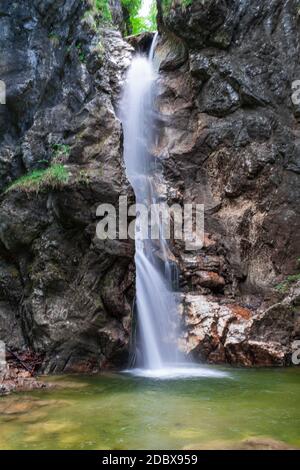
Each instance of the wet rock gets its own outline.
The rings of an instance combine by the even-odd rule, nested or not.
[[[151,46],[152,41],[154,36],[154,33],[150,32],[142,32],[142,33],[134,35],[128,36],[127,35],[126,40],[137,52],[141,52],[144,53],[149,51]]]
[[[202,47],[207,43],[211,45],[217,44],[221,47],[227,47],[231,39],[234,26],[233,21],[229,21],[229,17],[233,10],[223,2],[216,2],[213,0],[204,1],[199,0],[187,6],[184,5],[180,2],[172,2],[170,6],[165,6],[162,2],[158,1],[159,13],[159,18],[163,20],[165,26],[172,31],[178,36],[185,40],[189,47]]]
[[[298,449],[282,441],[267,437],[253,437],[238,441],[216,440],[204,445],[200,443],[198,444],[193,444],[185,446],[183,450],[296,450]]]
[[[48,385],[42,382],[31,376],[29,372],[12,367],[9,367],[6,371],[2,371],[0,375],[0,395],[6,395],[12,392],[25,391],[46,388]],[[30,404],[26,403],[15,403],[8,407],[4,406],[4,410],[0,408],[0,412],[7,415],[25,413],[32,408]]]
[[[155,59],[156,63],[160,70],[172,70],[176,69],[182,65],[187,61],[188,55],[187,50],[183,42],[175,38],[165,38],[158,43],[155,53]]]
[[[258,438],[252,437],[254,438],[249,438],[242,441],[241,446],[242,449],[247,450],[296,450],[296,448],[289,445],[284,442],[270,438],[263,438],[256,437]]]
[[[229,83],[217,77],[213,76],[207,83],[204,87],[199,98],[199,110],[206,113],[210,115],[222,117],[227,115],[233,112],[239,108],[240,102],[239,95]]]

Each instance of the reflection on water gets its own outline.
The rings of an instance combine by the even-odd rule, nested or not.
[[[59,388],[12,395],[0,398],[0,449],[179,449],[281,447],[285,446],[300,447],[300,418],[299,395],[300,369],[272,370],[229,370],[212,368],[216,372],[229,372],[223,376],[165,380],[133,376],[126,374],[108,374],[91,377],[57,377],[52,380],[58,384]]]

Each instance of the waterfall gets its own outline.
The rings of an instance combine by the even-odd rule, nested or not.
[[[135,256],[136,272],[136,300],[138,335],[136,357],[136,368],[146,374],[158,376],[164,376],[179,370],[181,375],[190,364],[178,350],[179,329],[176,296],[172,288],[174,273],[174,262],[167,242],[164,238],[162,227],[159,225],[159,236],[157,240],[148,239],[141,228],[141,216],[137,213],[135,233],[136,252]],[[151,153],[155,139],[155,119],[154,106],[157,74],[153,64],[153,56],[157,38],[157,33],[154,37],[148,58],[140,54],[134,57],[128,73],[120,108],[124,134],[124,158],[127,176],[133,188],[137,204],[144,204],[148,209],[159,202],[163,196],[158,189],[163,178],[155,159]],[[191,375],[191,368],[186,375]]]

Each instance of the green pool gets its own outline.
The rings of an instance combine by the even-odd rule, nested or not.
[[[152,378],[134,377],[124,374],[108,374],[89,377],[84,376],[60,377],[50,378],[58,386],[50,389],[12,395],[0,398],[0,449],[219,449],[267,446],[279,446],[300,447],[300,369],[292,369],[258,370],[221,369],[229,374],[224,377],[206,377],[190,379],[157,380]]]

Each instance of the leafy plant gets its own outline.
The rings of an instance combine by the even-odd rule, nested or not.
[[[126,24],[127,34],[138,34],[145,31],[155,31],[157,28],[156,19],[157,13],[156,0],[153,0],[150,9],[149,15],[145,17],[138,15],[142,4],[142,0],[121,0],[122,5]]]
[[[126,10],[130,17],[133,17],[137,15],[140,9],[142,4],[142,0],[121,0],[121,2],[123,10]]]
[[[131,33],[134,35],[138,34],[142,32],[150,30],[149,29],[149,28],[145,19],[146,18],[136,16],[136,17],[131,18]]]
[[[152,32],[157,30],[157,5],[156,0],[154,0],[151,5],[149,14],[148,18]]]
[[[95,0],[95,8],[99,11],[101,15],[103,20],[107,22],[111,22],[112,18],[111,12],[108,0]]]
[[[35,170],[30,173],[23,176],[18,179],[14,182],[7,188],[5,192],[16,191],[31,192],[35,192],[37,193],[43,189],[48,187],[53,188],[57,188],[62,186],[67,183],[69,178],[69,174],[67,170],[64,166],[59,164],[55,164],[44,170]]]

